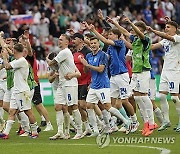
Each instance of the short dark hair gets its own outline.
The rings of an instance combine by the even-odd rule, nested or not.
[[[23,52],[24,47],[23,46],[21,43],[18,43],[14,45],[14,49],[18,52]]]
[[[146,24],[142,21],[137,21],[134,25],[138,27],[141,27],[143,30],[144,32],[146,29]]]
[[[94,40],[98,40],[98,41],[100,40],[96,37],[94,36],[90,38],[90,41]]]
[[[178,24],[174,21],[168,21],[167,23],[166,21],[166,26],[167,24],[173,26],[177,29],[178,28]]]
[[[118,39],[121,35],[121,32],[117,29],[110,29],[109,32],[111,32],[116,35],[118,35]]]
[[[80,33],[75,33],[72,37],[72,39],[75,39],[76,37],[80,39],[84,40],[84,36]]]

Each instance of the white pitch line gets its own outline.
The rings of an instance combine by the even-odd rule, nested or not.
[[[164,148],[149,146],[145,146],[131,145],[111,145],[111,144],[108,146],[113,147],[126,147],[124,146],[129,147],[142,148],[155,149],[161,152],[159,153],[161,154],[170,154],[171,152],[171,150]],[[97,146],[97,144],[66,144],[52,143],[25,143],[26,144],[32,144],[30,145],[34,144],[38,145],[36,144],[42,144],[42,145],[46,144],[51,145],[66,146]],[[13,144],[11,143],[10,145],[16,145],[14,146],[20,145],[24,145],[24,143],[14,143]]]

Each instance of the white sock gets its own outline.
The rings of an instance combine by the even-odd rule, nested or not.
[[[41,115],[41,121],[46,121],[43,115]]]
[[[87,121],[83,122],[84,126],[85,126],[85,130],[91,130],[88,119]]]
[[[64,126],[65,134],[69,134],[70,121],[70,117],[69,112],[65,113],[64,114]]]
[[[88,116],[90,124],[92,125],[93,129],[94,132],[99,133],[99,132],[96,121],[96,117],[95,113],[93,109],[87,109]]]
[[[18,114],[19,114],[21,121],[21,126],[24,131],[29,132],[30,129],[29,122],[30,124],[28,116],[23,112],[19,112]]]
[[[143,101],[141,96],[134,96],[135,102],[138,104],[141,115],[142,113],[144,123],[148,122],[149,121],[149,117],[147,113],[146,107],[144,101]]]
[[[13,120],[7,120],[5,130],[2,132],[7,135],[9,134],[13,124],[14,124],[15,121]]]
[[[163,117],[163,122],[167,122],[166,123],[170,122],[169,115],[169,105],[167,101],[167,97],[166,99],[167,95],[160,93],[160,101],[161,109]]]
[[[0,123],[3,123],[4,110],[3,107],[0,107]]]
[[[63,129],[64,117],[62,109],[61,111],[56,111],[56,120],[58,128],[58,133],[63,133]]]
[[[116,116],[112,116],[111,119],[111,127],[115,127],[117,122],[117,117]]]
[[[171,98],[175,105],[177,113],[178,113],[179,121],[180,124],[180,101],[178,96],[171,96]]]
[[[77,127],[77,134],[82,134],[82,124],[81,115],[78,109],[74,110],[72,112],[74,119],[75,122]]]
[[[102,113],[103,117],[106,127],[110,128],[110,126],[109,119],[110,121],[109,116],[109,112],[108,111],[104,109],[103,111],[102,109]]]
[[[123,123],[127,124],[128,122],[126,118],[125,120],[125,118],[119,111],[119,110],[113,107],[112,107],[108,110],[111,114],[115,115],[115,116],[123,121]]]
[[[100,126],[104,125],[103,120],[103,115],[99,116],[96,115],[96,122],[98,126]]]
[[[76,124],[75,124],[73,116],[70,115],[70,125],[75,129],[77,129]]]
[[[133,117],[132,115],[131,118],[133,122],[137,122],[137,117],[135,113],[134,113]]]
[[[149,123],[150,125],[154,125],[154,119],[153,106],[151,101],[149,97],[147,96],[141,96],[143,101],[144,101],[145,106],[147,111],[147,113],[149,117]]]
[[[37,122],[36,122],[32,124],[30,124],[30,126],[32,130],[32,134],[38,134],[37,129],[38,125],[37,127]]]
[[[157,107],[154,111],[155,114],[157,119],[161,125],[163,122],[163,116],[161,111],[159,107]]]

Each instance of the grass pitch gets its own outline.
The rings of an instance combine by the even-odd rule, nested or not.
[[[173,103],[169,101],[170,107],[170,117],[172,125],[168,130],[160,132],[156,131],[149,137],[143,138],[140,131],[126,135],[120,132],[117,132],[110,135],[110,142],[108,146],[104,148],[99,148],[96,142],[96,138],[90,138],[86,137],[82,139],[78,140],[57,140],[53,141],[49,140],[49,137],[54,135],[57,131],[56,121],[54,107],[52,106],[48,106],[46,107],[49,113],[50,118],[52,123],[54,127],[54,130],[49,132],[41,132],[39,138],[35,139],[31,139],[28,137],[20,137],[16,135],[16,131],[18,127],[17,122],[14,125],[10,133],[10,139],[6,140],[0,140],[0,154],[59,154],[102,154],[135,154],[167,154],[169,153],[174,154],[179,154],[180,148],[180,133],[175,132],[173,129],[176,125],[178,121],[177,114]],[[38,114],[34,108],[34,112],[39,123],[40,123],[40,118]],[[138,114],[139,119],[140,123],[140,128],[141,130],[143,125],[141,119]],[[70,134],[72,138],[75,134]],[[5,120],[7,116],[5,113]],[[159,105],[159,101],[157,104]]]

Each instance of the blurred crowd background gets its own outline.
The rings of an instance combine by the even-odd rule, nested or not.
[[[102,21],[98,19],[97,12],[98,8],[102,10],[104,16],[108,16],[112,18],[123,15],[127,16],[134,22],[142,20],[148,25],[158,30],[163,30],[165,23],[164,16],[167,16],[174,20],[180,25],[180,0],[0,0],[0,31],[4,31],[6,37],[13,37],[18,38],[25,30],[29,30],[30,34],[30,38],[31,44],[36,54],[37,60],[45,61],[46,55],[50,52],[58,52],[58,37],[64,33],[68,33],[68,29],[72,29],[76,32],[80,31],[85,34],[86,31],[80,22],[85,21],[89,23],[93,23],[100,34],[104,28],[102,22]],[[164,54],[163,49],[159,49],[153,52],[153,69],[155,72],[155,74],[160,74],[162,69],[163,59]],[[15,24],[11,17],[16,15],[31,15],[33,20],[32,24]],[[160,41],[160,37],[150,34],[152,39],[153,44]],[[129,29],[128,25],[124,24],[122,25]]]

